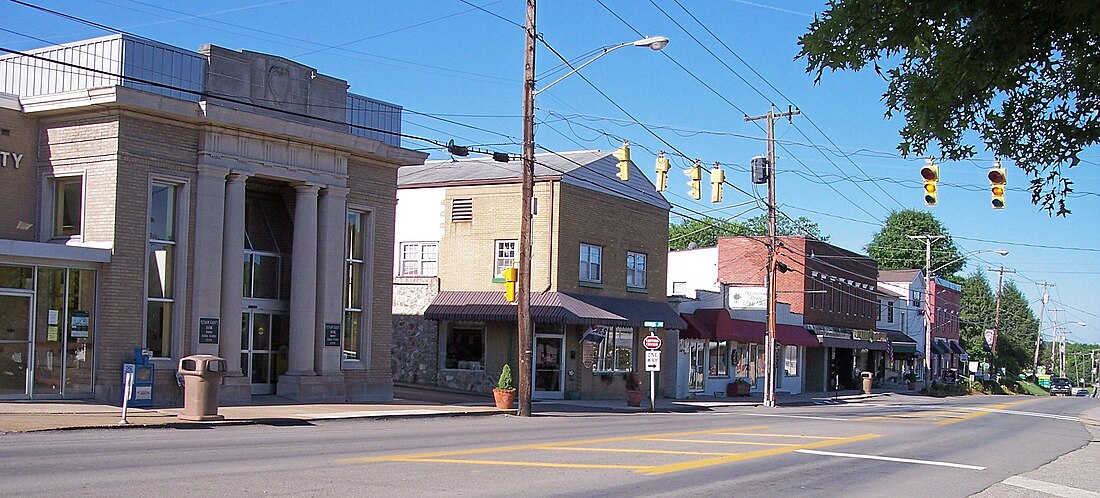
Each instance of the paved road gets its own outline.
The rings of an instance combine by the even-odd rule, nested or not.
[[[693,414],[578,414],[524,418],[508,416],[387,420],[343,420],[292,424],[183,429],[104,430],[0,435],[0,495],[20,496],[121,495],[177,496],[334,495],[393,496],[449,495],[454,496],[699,496],[885,496],[966,496],[981,492],[1028,490],[1023,496],[1037,496],[1038,490],[1017,485],[1043,481],[1034,470],[1087,444],[1093,437],[1076,416],[1100,405],[1100,401],[1080,398],[982,397],[941,400],[915,397],[846,405],[777,408],[732,408]]]

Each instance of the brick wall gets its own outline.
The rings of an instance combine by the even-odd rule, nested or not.
[[[14,157],[4,154],[5,166],[0,166],[0,183],[3,187],[4,195],[0,196],[0,239],[31,241],[36,239],[38,221],[36,208],[38,201],[36,147],[38,135],[38,124],[36,120],[24,116],[21,112],[0,107],[0,129],[7,134],[0,133],[0,153],[22,154],[17,170]],[[19,230],[20,222],[33,225]]]

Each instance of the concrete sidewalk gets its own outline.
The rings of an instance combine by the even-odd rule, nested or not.
[[[90,428],[161,427],[192,426],[196,424],[257,424],[288,425],[316,420],[337,419],[515,414],[516,410],[498,410],[489,396],[406,385],[396,385],[394,401],[375,403],[346,403],[300,404],[275,396],[255,396],[253,405],[220,407],[219,412],[226,420],[213,422],[190,422],[177,419],[182,408],[129,408],[127,414],[127,424],[121,424],[121,407],[90,401],[14,401],[0,402],[0,433]],[[532,404],[533,415],[551,416],[572,413],[638,413],[651,411],[647,398],[641,407],[627,407],[623,398],[602,400],[535,400]],[[761,396],[755,394],[751,397],[719,398],[704,396],[691,400],[658,399],[654,411],[690,413],[735,406],[757,406],[762,404]],[[884,391],[866,395],[858,391],[843,391],[838,393],[806,393],[798,395],[780,395],[776,402],[781,406],[798,406],[854,402],[899,392]]]

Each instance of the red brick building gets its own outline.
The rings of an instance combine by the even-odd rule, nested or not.
[[[861,371],[884,371],[884,352],[887,348],[885,334],[874,332],[877,315],[877,262],[869,257],[820,241],[803,237],[780,237],[777,258],[780,270],[776,277],[777,300],[790,305],[792,313],[802,314],[805,326],[818,336],[822,347],[807,349],[805,390],[812,391],[857,387]],[[768,250],[766,237],[732,237],[719,239],[718,281],[735,289],[743,289],[746,295],[764,295]],[[747,307],[760,306],[759,302],[745,302]]]

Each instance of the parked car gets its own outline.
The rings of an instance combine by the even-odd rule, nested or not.
[[[1079,388],[1075,388],[1075,392],[1074,395],[1078,397],[1086,397],[1090,395],[1090,393],[1087,388],[1081,387]]]
[[[1050,390],[1049,391],[1051,396],[1062,395],[1069,396],[1073,394],[1072,382],[1068,378],[1060,377],[1051,378]]]

